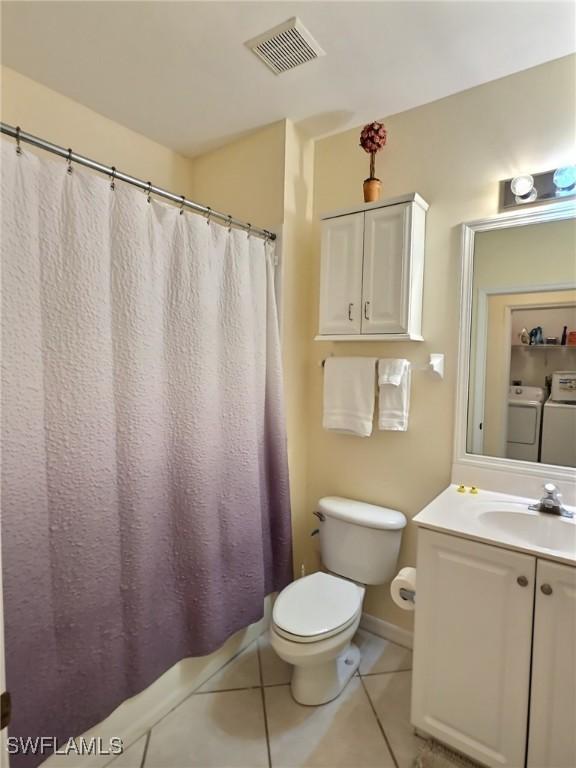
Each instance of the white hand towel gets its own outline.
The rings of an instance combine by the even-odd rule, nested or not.
[[[358,357],[345,358],[341,357],[331,357],[326,360],[324,368],[324,400],[323,423],[324,429],[345,432],[364,437],[371,435],[374,411],[375,391],[375,370],[376,358]]]
[[[406,431],[408,427],[408,422],[410,398],[410,384],[411,374],[409,361],[402,359],[379,359],[378,364],[379,408],[379,430]]]

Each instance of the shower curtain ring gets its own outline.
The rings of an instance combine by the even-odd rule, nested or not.
[[[67,164],[68,164],[67,172],[68,174],[72,174],[72,149],[68,148]]]
[[[151,191],[152,185],[151,181],[148,181],[147,184],[147,203],[151,204]]]
[[[232,223],[233,219],[232,215],[229,214],[227,218],[228,220],[228,232],[231,232],[232,228]]]
[[[20,126],[16,126],[16,154],[21,156],[22,152],[20,141],[20,136],[21,130]]]
[[[247,238],[250,239],[251,235],[251,230],[252,226],[251,223],[248,223],[247,226]]]
[[[184,195],[181,196],[180,212],[179,210],[180,215],[183,215],[185,202],[186,199]]]
[[[211,221],[212,210],[208,205],[207,210],[207,216],[206,221],[208,225],[210,225]]]
[[[111,174],[111,181],[110,188],[113,192],[115,189],[115,184],[116,172],[116,167],[112,166],[111,169],[112,173]]]

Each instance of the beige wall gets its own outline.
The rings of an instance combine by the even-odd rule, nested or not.
[[[285,129],[285,121],[279,121],[249,134],[219,149],[192,159],[192,194],[198,201],[260,227],[276,231],[282,224],[284,211]]]
[[[430,204],[427,225],[423,331],[424,343],[331,343],[311,341],[316,328],[319,267],[319,227],[314,225],[314,257],[300,279],[313,287],[309,318],[309,488],[306,515],[320,495],[340,494],[398,508],[410,518],[450,482],[458,327],[460,223],[496,214],[498,205],[498,181],[525,170],[538,171],[555,167],[573,156],[575,128],[575,57],[569,57],[466,91],[428,105],[386,118],[390,141],[377,160],[377,174],[383,182],[383,197],[418,191]],[[329,353],[405,357],[416,363],[424,363],[429,352],[443,352],[446,356],[446,380],[437,382],[420,372],[413,377],[410,427],[407,433],[377,433],[367,439],[327,433],[321,429],[322,373],[317,363]],[[368,168],[367,156],[358,148],[358,128],[316,142],[314,213],[316,222],[320,213],[359,202]],[[409,628],[413,616],[395,608],[385,586],[369,590],[365,609],[377,616]],[[400,565],[414,563],[416,551],[415,527],[409,524],[404,536]],[[296,544],[313,559],[313,541],[303,539]]]
[[[479,290],[488,291],[492,289],[515,288],[526,286],[533,288],[561,284],[576,283],[576,222],[572,220],[563,220],[476,233],[474,247],[474,270],[473,289],[476,295]]]
[[[68,147],[95,160],[112,165],[127,173],[146,180],[180,194],[190,195],[190,160],[132,130],[126,128],[74,101],[6,67],[0,69],[1,99],[0,105],[2,120],[13,126],[20,125],[23,130],[60,145]]]

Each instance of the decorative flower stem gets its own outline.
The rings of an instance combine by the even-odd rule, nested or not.
[[[383,123],[373,122],[364,126],[360,136],[360,145],[366,153],[370,154],[370,179],[375,178],[375,155],[387,144],[387,132]]]

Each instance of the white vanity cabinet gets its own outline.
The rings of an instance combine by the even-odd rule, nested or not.
[[[412,721],[416,727],[489,766],[507,766],[521,768],[524,764],[526,726],[528,715],[533,596],[536,567],[534,557],[419,528],[418,536],[417,583]]]
[[[421,325],[424,253],[425,218],[428,205],[417,193],[329,214],[322,217],[321,272],[319,333],[316,340],[421,340]]]
[[[576,767],[576,739],[575,735],[576,631],[574,605],[576,598],[576,568],[540,559],[535,556],[420,528],[417,565],[418,575],[412,713],[412,722],[417,728],[487,766],[517,768],[571,768]]]
[[[576,762],[576,568],[539,559],[537,563],[537,571],[532,668],[530,716],[527,768],[541,768],[546,765],[555,768],[574,768]]]

